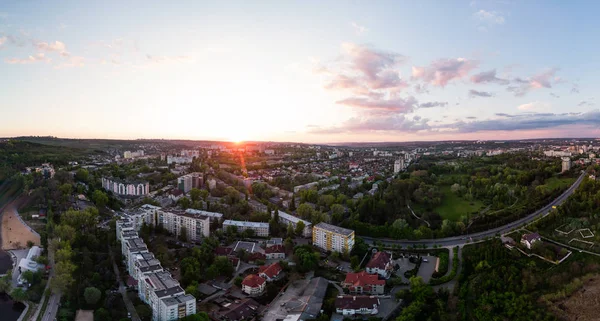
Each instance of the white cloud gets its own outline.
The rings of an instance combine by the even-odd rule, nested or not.
[[[535,102],[532,102],[520,105],[518,107],[519,110],[529,111],[538,110],[542,110],[546,109],[550,107],[550,104],[542,102],[537,101],[533,101]]]
[[[59,41],[55,41],[54,43],[40,42],[35,43],[35,45],[38,50],[50,52],[62,52],[66,50],[66,47],[64,43]]]
[[[501,25],[505,23],[505,18],[501,15],[503,14],[493,11],[487,11],[482,9],[473,14],[475,18],[479,20],[480,22],[485,23],[491,25]]]
[[[359,35],[361,35],[367,32],[368,30],[369,29],[364,26],[360,25],[355,22],[352,22],[351,24],[354,29],[356,34]]]
[[[22,58],[24,59],[18,58],[7,58],[6,57],[5,62],[9,64],[29,64],[39,62],[47,62],[47,63],[51,61],[51,59],[46,57],[44,53],[39,53],[37,54],[28,56],[27,58]]]

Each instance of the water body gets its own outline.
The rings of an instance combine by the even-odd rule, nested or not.
[[[4,321],[16,321],[24,310],[25,308],[24,304],[11,300],[9,296],[5,294],[0,294],[0,319]]]

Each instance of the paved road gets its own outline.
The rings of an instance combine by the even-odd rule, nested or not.
[[[137,321],[141,321],[133,304],[127,295],[127,290],[121,277],[120,278],[120,273],[117,265],[113,255],[112,249],[109,244],[109,252],[111,259],[113,263],[113,267],[117,280],[119,284],[119,293],[121,293],[123,300],[128,311],[131,317],[131,320]]]
[[[59,292],[52,291],[45,311],[42,317],[42,321],[51,321],[55,320],[59,307],[61,299],[61,293]],[[52,268],[49,275],[48,284],[49,285],[51,284],[51,280],[54,275],[55,266],[54,257],[54,252],[49,250],[48,255],[49,263]]]
[[[445,247],[462,246],[466,244],[482,240],[488,237],[494,237],[498,234],[506,233],[518,227],[530,222],[539,217],[549,212],[553,206],[557,206],[563,203],[576,189],[581,183],[586,175],[585,171],[578,178],[566,191],[554,200],[542,208],[527,216],[500,227],[494,228],[486,231],[459,236],[436,239],[410,240],[398,240],[382,238],[376,238],[361,236],[367,243],[372,243],[378,241],[388,245],[396,244],[404,246],[425,245],[429,247],[436,245]]]

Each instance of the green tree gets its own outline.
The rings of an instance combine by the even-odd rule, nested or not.
[[[75,175],[75,179],[78,181],[86,183],[88,180],[89,176],[89,172],[85,169],[78,169]]]
[[[201,190],[196,188],[192,188],[190,191],[190,197],[193,202],[200,200],[201,194]]]
[[[86,302],[90,305],[94,305],[101,299],[102,295],[101,291],[98,288],[94,287],[86,287],[84,291],[84,297]]]
[[[19,287],[16,287],[18,288],[14,288],[11,292],[10,295],[12,299],[19,302],[23,302],[27,300],[27,294],[25,290]]]
[[[180,200],[179,198],[178,204],[184,209],[188,209],[191,205],[191,200],[184,196]]]
[[[112,319],[112,318],[109,311],[104,308],[101,308],[94,311],[94,321],[111,321]]]
[[[107,195],[103,191],[99,190],[95,190],[92,195],[92,201],[94,202],[96,206],[101,208],[105,206],[108,203],[109,199]]]
[[[304,203],[299,206],[298,207],[296,212],[299,217],[306,220],[311,220],[314,212],[314,209],[308,204]]]
[[[314,252],[310,246],[299,246],[295,248],[294,254],[295,258],[298,269],[301,272],[307,272],[316,268],[318,264],[319,260],[319,252]]]
[[[296,225],[294,233],[299,236],[303,235],[304,229],[305,229],[305,225],[303,221],[299,221]]]

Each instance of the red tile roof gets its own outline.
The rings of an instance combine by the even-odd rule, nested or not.
[[[282,270],[282,268],[278,262],[272,264],[267,266],[263,266],[259,267],[259,274],[263,274],[264,273],[270,279],[274,278],[279,275]]]
[[[391,256],[389,253],[381,251],[374,254],[371,259],[367,264],[366,267],[369,268],[374,268],[385,269],[386,265],[391,261]]]
[[[253,253],[250,253],[247,258],[248,261],[263,260],[267,259],[266,258],[266,256],[264,254],[257,252]]]
[[[268,246],[265,250],[266,255],[267,254],[280,253],[285,253],[285,250],[283,245],[274,245],[269,247]]]
[[[345,280],[343,285],[352,289],[356,287],[362,287],[365,291],[370,291],[372,285],[385,285],[385,280],[379,280],[376,274],[372,275],[365,272],[367,271],[362,271],[357,273],[348,273]]]
[[[247,286],[252,288],[256,288],[262,286],[266,281],[265,279],[259,276],[254,274],[250,274],[243,279],[242,285]]]
[[[219,246],[217,247],[216,247],[214,251],[215,255],[220,256],[226,256],[232,253],[232,248],[228,248]]]

